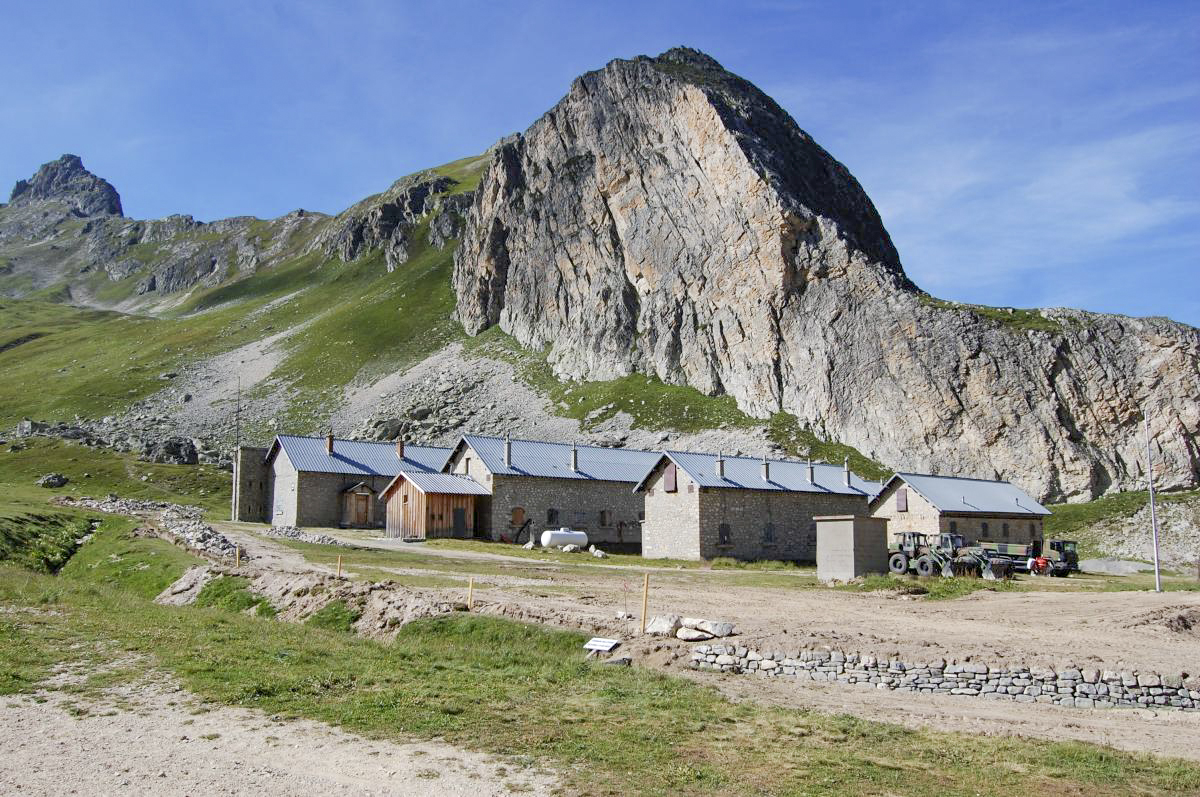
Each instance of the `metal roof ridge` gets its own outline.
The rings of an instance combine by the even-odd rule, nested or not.
[[[661,453],[660,451],[651,449],[637,449],[631,448],[602,446],[593,444],[572,442],[562,442],[521,438],[473,434],[464,434],[461,438],[466,439],[471,438],[504,442],[506,440],[516,443],[530,443],[561,446],[574,446],[581,448],[610,451],[622,451],[636,453]]]

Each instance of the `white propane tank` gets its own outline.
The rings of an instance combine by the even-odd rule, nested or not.
[[[554,547],[560,547],[569,544],[573,544],[585,549],[588,544],[588,538],[586,532],[574,531],[566,527],[555,530],[547,530],[542,533],[540,538],[541,546],[545,548]]]

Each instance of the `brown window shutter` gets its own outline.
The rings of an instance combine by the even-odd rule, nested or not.
[[[908,512],[907,488],[899,488],[896,493],[896,510],[899,512]]]
[[[677,466],[673,463],[669,463],[664,472],[664,491],[670,493],[677,492]]]

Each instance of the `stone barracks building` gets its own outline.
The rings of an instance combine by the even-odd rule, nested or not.
[[[871,515],[888,520],[889,535],[894,535],[908,531],[936,534],[943,532],[962,534],[969,543],[982,540],[1026,544],[1043,539],[1043,519],[1051,513],[1021,489],[1009,482],[897,472],[886,484],[871,504]]]
[[[279,435],[269,448],[240,448],[234,464],[233,520],[263,522],[278,526],[371,528],[385,526],[385,509],[381,496],[382,491],[399,474],[407,472],[434,473],[441,471],[451,449],[390,443],[342,440],[329,436],[322,438]]]
[[[708,559],[719,557],[753,560],[813,561],[816,557],[816,516],[868,514],[868,502],[881,485],[861,479],[846,466],[667,451],[657,456],[635,489],[645,498],[645,520],[642,530],[642,555],[649,558]]]
[[[487,494],[474,497],[472,526],[478,536],[516,541],[518,534],[538,537],[543,530],[564,527],[586,532],[591,543],[640,543],[644,501],[633,489],[660,453],[637,450],[465,435],[453,449],[444,468],[445,472],[468,477],[483,487]]]

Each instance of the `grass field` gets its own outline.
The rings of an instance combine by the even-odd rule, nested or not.
[[[1012,793],[1012,781],[996,771],[1020,772],[1022,789],[1048,795],[1188,794],[1200,789],[1200,766],[1133,755],[1089,745],[915,731],[888,724],[724,700],[714,689],[648,670],[605,667],[583,660],[580,635],[470,615],[421,621],[406,626],[392,644],[379,643],[345,634],[345,616],[301,627],[239,613],[239,602],[205,608],[162,608],[145,598],[183,570],[189,558],[161,540],[132,538],[116,527],[101,530],[77,556],[92,555],[54,577],[0,564],[0,602],[8,609],[0,621],[0,693],[28,692],[62,659],[97,661],[133,654],[154,662],[203,698],[275,714],[320,719],[370,737],[400,739],[436,738],[495,753],[527,756],[562,773],[567,789],[584,794],[827,794],[984,795]],[[91,565],[117,554],[118,566],[104,571]]]

